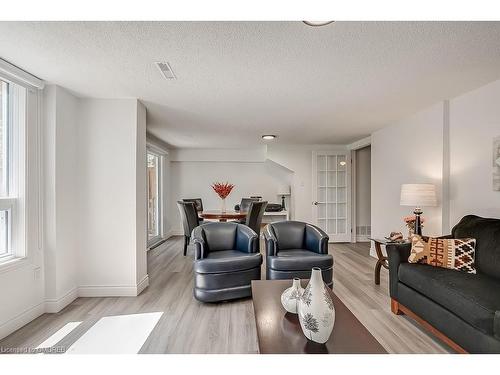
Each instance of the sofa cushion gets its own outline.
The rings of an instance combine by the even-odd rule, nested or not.
[[[290,271],[310,270],[314,267],[318,267],[322,269],[327,269],[333,267],[333,257],[328,254],[320,254],[301,249],[289,249],[287,250],[279,250],[277,255],[272,257],[267,257],[267,263],[268,267],[275,270]]]
[[[260,253],[245,253],[235,250],[220,250],[222,251],[210,252],[206,258],[197,260],[194,263],[194,269],[196,273],[217,273],[234,272],[246,270],[258,267],[262,264],[262,257]]]
[[[408,259],[408,263],[418,263],[427,264],[436,267],[441,267],[475,274],[476,270],[474,265],[475,253],[475,239],[448,239],[423,237],[418,235],[413,235],[411,252]]]
[[[420,264],[401,263],[398,272],[398,278],[402,283],[419,292],[456,315],[471,325],[487,334],[500,336],[499,327],[499,321],[495,322],[495,313],[500,310],[500,281],[485,274],[472,274]],[[496,319],[500,319],[500,315]]]
[[[473,215],[467,215],[452,229],[452,236],[455,238],[476,238],[475,265],[478,273],[484,273],[492,277],[500,279],[500,219],[483,218]]]

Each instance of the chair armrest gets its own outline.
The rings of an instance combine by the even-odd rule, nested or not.
[[[328,254],[328,245],[329,237],[324,231],[319,228],[315,226],[310,224],[306,224],[305,235],[305,239],[304,243],[307,250],[320,254]]]
[[[236,249],[239,251],[249,253],[256,253],[258,250],[258,236],[252,229],[247,226],[242,224],[238,224],[236,236]]]
[[[205,258],[208,254],[208,248],[204,238],[203,231],[203,229],[199,226],[195,228],[194,228],[192,232],[191,239],[194,249],[195,259],[196,260]]]
[[[277,239],[274,234],[271,225],[267,224],[265,228],[264,233],[265,244],[266,252],[266,256],[275,256],[277,251]]]
[[[388,258],[389,268],[389,273],[390,281],[389,279],[390,295],[392,298],[397,299],[398,271],[400,263],[407,263],[410,254],[411,248],[411,243],[405,243],[403,244],[387,244],[386,249]]]

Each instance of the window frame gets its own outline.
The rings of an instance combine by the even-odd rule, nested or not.
[[[28,88],[10,80],[6,77],[0,76],[0,80],[7,83],[7,98],[6,102],[7,116],[5,115],[7,136],[4,144],[7,148],[5,167],[6,165],[7,172],[3,175],[7,177],[5,196],[0,196],[0,211],[7,211],[7,238],[8,248],[6,253],[0,255],[0,271],[14,263],[27,259],[25,228],[25,202],[26,158],[25,152],[26,136],[26,117]]]

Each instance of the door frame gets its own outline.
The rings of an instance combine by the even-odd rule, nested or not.
[[[334,240],[330,235],[329,242],[348,242],[352,240],[352,226],[351,219],[352,215],[351,204],[351,184],[351,152],[348,148],[341,150],[318,150],[312,152],[312,216],[314,224],[318,226],[318,221],[316,203],[318,198],[317,194],[318,192],[317,183],[318,179],[317,168],[317,155],[324,155],[328,156],[332,155],[345,155],[346,159],[346,226],[346,236],[341,240]]]
[[[154,155],[158,158],[158,168],[157,183],[158,187],[157,196],[157,219],[158,233],[155,237],[149,238],[149,229],[147,226],[147,247],[148,249],[163,240],[164,236],[163,223],[163,210],[164,188],[163,179],[164,155],[148,145],[146,149],[146,157],[148,153]],[[149,179],[147,174],[146,176],[146,183],[147,191],[149,191]],[[147,201],[146,210],[148,216],[148,209],[149,205],[148,201],[148,197],[146,195],[146,203]],[[149,219],[148,217],[147,223],[149,223]],[[147,156],[146,158],[146,164],[147,162]],[[147,164],[146,167],[147,170]]]
[[[347,146],[350,151],[351,157],[351,203],[352,201],[351,208],[351,243],[357,243],[357,237],[355,229],[357,225],[357,212],[356,203],[357,199],[356,192],[356,174],[357,170],[356,151],[366,147],[371,146],[371,137],[366,137]]]

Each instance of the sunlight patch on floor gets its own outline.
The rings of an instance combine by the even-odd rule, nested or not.
[[[65,337],[74,330],[77,326],[81,324],[83,322],[69,322],[40,344],[36,349],[42,349],[51,348]]]
[[[73,344],[66,352],[66,354],[137,354],[163,314],[163,312],[155,312],[153,313],[146,313],[103,317]]]

